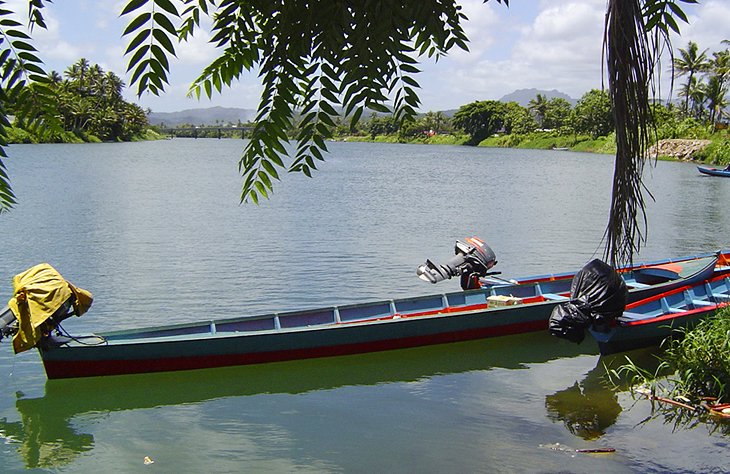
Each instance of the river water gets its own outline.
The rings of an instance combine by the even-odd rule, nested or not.
[[[5,161],[19,202],[11,213],[1,216],[0,302],[10,298],[12,276],[39,262],[49,262],[73,283],[95,293],[91,312],[63,325],[71,333],[155,325],[457,290],[456,280],[433,285],[417,280],[414,269],[428,258],[441,262],[451,257],[455,240],[476,234],[495,250],[504,277],[576,270],[600,253],[610,200],[613,157],[565,152],[332,142],[331,153],[313,178],[284,174],[271,199],[259,206],[239,204],[241,181],[237,168],[243,141],[177,139],[158,142],[72,145],[13,145]],[[724,472],[730,470],[727,438],[710,426],[676,427],[663,417],[651,417],[651,405],[603,384],[604,364],[617,365],[622,359],[601,359],[591,341],[575,346],[542,333],[381,353],[245,367],[162,374],[48,382],[34,350],[15,357],[7,340],[0,349],[0,470],[158,472]],[[648,260],[706,252],[728,247],[730,180],[702,177],[691,164],[662,162],[647,170],[647,186],[657,200],[648,203],[648,240],[639,257]],[[575,448],[616,448],[615,454],[576,454]],[[637,352],[631,358],[651,361],[651,353]]]

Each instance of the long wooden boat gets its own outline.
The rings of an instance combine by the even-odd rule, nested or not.
[[[730,177],[730,170],[726,169],[707,168],[703,167],[697,166],[698,171],[703,174],[714,176],[726,177]]]
[[[690,328],[703,319],[713,314],[719,309],[730,304],[730,276],[723,274],[705,281],[692,284],[641,300],[628,305],[623,315],[617,318],[615,325],[607,332],[590,331],[598,343],[600,352],[604,355],[658,345],[676,330],[682,328]]]
[[[527,282],[490,284],[481,289],[300,311],[247,316],[228,319],[100,333],[74,337],[55,335],[47,336],[37,345],[49,379],[169,371],[251,364],[379,351],[546,330],[549,317],[555,305],[568,298],[572,273],[555,277],[539,277]],[[674,261],[664,261],[621,271],[628,285],[630,302],[710,277],[713,273],[730,271],[724,260],[718,265],[718,254],[708,254]]]

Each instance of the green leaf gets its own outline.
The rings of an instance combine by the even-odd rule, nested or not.
[[[258,177],[260,181],[268,190],[272,190],[272,183],[268,175],[265,171],[259,171],[258,173]]]
[[[275,167],[273,165],[270,160],[262,160],[262,166],[267,172],[270,176],[278,180],[280,179]]]
[[[377,112],[387,113],[391,112],[389,108],[386,106],[382,104],[375,102],[371,102],[366,106],[371,110],[373,110]]]
[[[131,21],[125,29],[122,34],[123,37],[135,31],[143,25],[149,21],[152,16],[151,13],[146,12],[138,16]]]
[[[355,111],[351,119],[350,125],[350,129],[352,130],[356,128],[356,126],[360,119],[364,110],[363,107],[358,107]]]
[[[149,44],[145,44],[137,50],[134,54],[130,59],[128,63],[127,72],[128,72],[146,55],[150,48]]]
[[[28,43],[18,40],[16,40],[11,42],[14,48],[19,49],[17,50],[32,51],[36,51],[36,50],[33,46]]]
[[[173,23],[169,20],[167,16],[163,15],[162,13],[156,12],[154,15],[154,20],[157,25],[161,27],[165,30],[172,36],[177,36],[177,31]]]
[[[152,32],[153,36],[164,49],[174,56],[176,55],[175,50],[173,44],[169,38],[163,30],[158,29],[154,29]]]
[[[177,17],[179,17],[179,12],[178,14],[177,10],[173,4],[170,0],[154,0],[155,5],[156,5],[162,8],[173,15]]]
[[[150,36],[152,30],[148,29],[143,30],[129,43],[124,55],[128,54],[135,49]]]
[[[130,0],[122,11],[120,15],[121,16],[125,15],[139,8],[149,2],[147,1],[149,0]]]
[[[337,111],[328,103],[323,101],[319,103],[320,109],[330,116],[338,116],[338,115]]]

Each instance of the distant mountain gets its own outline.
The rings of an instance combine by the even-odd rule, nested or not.
[[[191,109],[176,112],[152,112],[147,116],[151,125],[162,125],[170,127],[186,124],[202,126],[210,126],[218,124],[225,124],[252,121],[256,116],[256,111],[252,109],[218,107]],[[519,89],[498,99],[502,102],[514,101],[525,107],[539,94],[544,95],[548,100],[558,97],[565,99],[574,107],[577,101],[566,94],[556,90],[541,90],[534,88],[530,89]],[[457,109],[442,111],[448,117],[453,116]]]
[[[148,115],[148,119],[151,125],[163,125],[173,127],[184,124],[197,125],[234,124],[241,122],[247,122],[253,120],[256,115],[256,111],[251,109],[232,108],[218,107],[199,109],[190,109],[177,112],[153,112]]]
[[[530,101],[535,99],[538,94],[545,96],[549,100],[555,98],[562,98],[568,101],[574,107],[578,100],[572,98],[566,94],[556,90],[540,90],[533,88],[531,89],[520,89],[504,96],[499,100],[502,102],[516,102],[522,106],[527,107]]]

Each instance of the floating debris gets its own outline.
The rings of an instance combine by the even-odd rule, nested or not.
[[[545,444],[538,445],[542,448],[558,451],[573,453],[592,454],[596,454],[613,453],[616,451],[615,448],[609,447],[587,448],[581,448],[577,449],[566,446],[559,443]]]
[[[144,459],[144,465],[147,465],[154,464],[155,461],[150,458],[149,456],[145,456]]]

